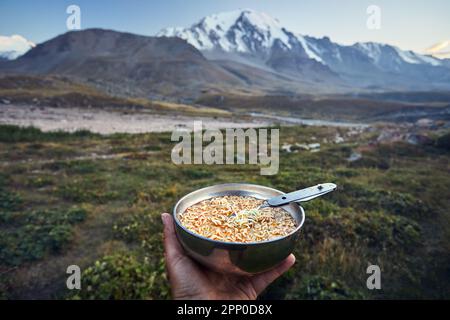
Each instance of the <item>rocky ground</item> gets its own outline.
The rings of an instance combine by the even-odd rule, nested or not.
[[[175,114],[165,115],[152,112],[138,111],[123,111],[102,109],[76,108],[64,108],[24,105],[4,104],[0,106],[0,124],[11,124],[21,126],[32,126],[40,129],[45,132],[58,130],[70,132],[81,130],[88,130],[92,132],[101,134],[126,133],[167,132],[182,128],[191,128],[194,121],[202,121],[204,128],[212,129],[227,128],[238,128],[261,127],[273,125],[274,121],[258,118],[251,118],[225,117],[176,115]]]

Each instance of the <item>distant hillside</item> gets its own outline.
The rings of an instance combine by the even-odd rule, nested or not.
[[[83,31],[69,32],[38,45],[16,60],[1,63],[0,68],[3,72],[9,72],[31,74],[52,74],[72,76],[94,83],[101,87],[124,94],[128,93],[146,95],[154,93],[168,96],[182,93],[189,97],[191,91],[195,93],[206,88],[213,88],[217,86],[238,86],[243,83],[240,79],[205,59],[201,53],[183,40],[176,38],[159,38],[140,36],[132,34],[98,29],[91,29]]]
[[[346,121],[362,121],[366,122],[377,121],[415,121],[420,118],[426,117],[450,120],[450,99],[446,102],[441,100],[439,106],[433,107],[426,103],[411,103],[399,101],[384,101],[384,96],[377,99],[373,97],[327,96],[319,98],[315,96],[308,95],[300,96],[285,96],[270,95],[252,96],[222,95],[220,96],[214,95],[200,97],[197,103],[234,112],[270,114],[277,116]]]
[[[226,92],[244,93],[279,92],[286,91],[293,92],[304,91],[321,92],[334,91],[334,85],[323,79],[299,79],[287,74],[283,75],[273,70],[266,70],[232,61],[221,62],[207,60],[202,53],[182,39],[162,37],[149,37],[101,29],[89,29],[82,31],[72,31],[40,44],[15,60],[0,63],[0,73],[13,73],[69,76],[96,86],[100,89],[115,94],[137,96],[151,98],[175,98],[194,99],[202,94]],[[290,67],[274,59],[273,63],[280,69]],[[301,66],[309,70],[312,66]],[[317,81],[321,81],[321,86],[317,87]]]
[[[167,113],[199,115],[228,116],[227,112],[220,110],[203,106],[195,106],[169,102],[136,98],[111,96],[90,86],[80,83],[75,82],[66,77],[60,76],[17,76],[12,76],[0,77],[0,104],[11,104],[15,106],[25,105],[38,107],[77,108],[89,108],[114,109],[126,112],[131,112],[135,111],[157,113]]]

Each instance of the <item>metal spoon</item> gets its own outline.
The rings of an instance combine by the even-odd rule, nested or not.
[[[292,202],[305,202],[333,191],[337,188],[337,185],[333,183],[323,183],[310,187],[285,194],[271,198],[265,201],[258,209],[269,207],[275,207],[282,206],[288,204]]]
[[[271,198],[265,201],[258,207],[254,209],[250,210],[241,210],[238,214],[253,212],[257,210],[269,207],[277,207],[285,205],[294,202],[303,202],[308,201],[333,191],[337,188],[337,185],[333,183],[323,183],[310,187],[285,194]],[[235,217],[238,215],[234,213],[230,217]]]

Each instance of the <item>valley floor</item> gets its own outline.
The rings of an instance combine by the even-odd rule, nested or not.
[[[347,128],[328,127],[280,126],[280,141],[283,146],[280,156],[280,172],[274,176],[261,176],[259,167],[253,165],[211,166],[189,165],[177,166],[170,161],[170,154],[174,144],[170,139],[170,133],[124,134],[102,135],[86,132],[45,132],[32,128],[0,125],[0,280],[0,299],[28,298],[33,299],[75,298],[92,299],[168,299],[170,295],[164,267],[160,213],[170,211],[177,199],[195,189],[214,184],[242,181],[269,186],[286,191],[298,189],[322,182],[336,182],[339,190],[329,196],[304,204],[307,215],[301,238],[295,250],[297,261],[292,270],[268,288],[261,298],[286,299],[305,299],[450,298],[449,276],[450,254],[450,200],[447,193],[450,188],[450,135],[447,129],[421,131],[430,139],[414,141],[397,140],[394,128],[373,127],[358,131]],[[80,265],[82,272],[82,290],[75,293],[66,289],[66,267],[72,264]],[[382,271],[382,290],[367,290],[366,284],[368,264],[378,264]],[[320,149],[308,150],[300,146],[320,143]]]
[[[244,118],[232,117],[203,116],[167,114],[159,114],[154,112],[138,111],[126,111],[112,110],[97,108],[55,107],[6,104],[8,105],[0,105],[0,124],[9,124],[21,126],[33,126],[45,132],[50,131],[61,131],[72,132],[83,130],[101,134],[126,133],[167,132],[183,128],[192,128],[194,120],[203,122],[204,127],[210,129],[263,127],[272,125],[275,120],[256,117],[246,117]]]

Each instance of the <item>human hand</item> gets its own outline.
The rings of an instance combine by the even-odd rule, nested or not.
[[[229,275],[217,273],[199,264],[186,255],[176,236],[174,222],[172,216],[167,213],[163,213],[162,218],[164,225],[164,240],[166,267],[171,287],[173,299],[197,299],[201,300],[205,299],[218,300],[254,300],[267,286],[284,273],[295,263],[295,258],[292,254],[289,256],[275,268],[266,272],[252,276],[243,276]]]

